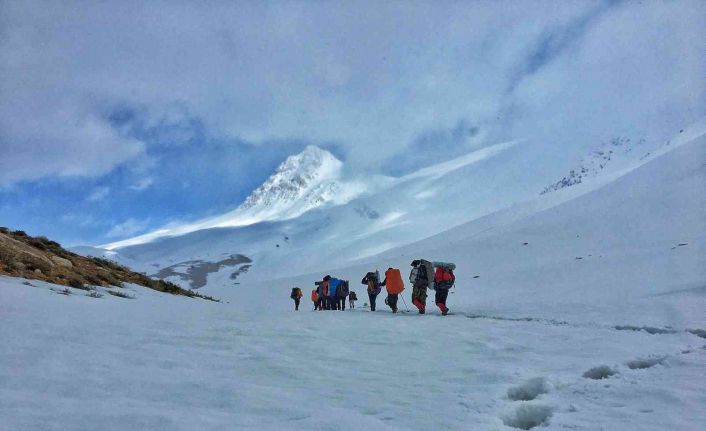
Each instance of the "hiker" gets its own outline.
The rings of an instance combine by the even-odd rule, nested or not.
[[[349,305],[351,309],[354,309],[355,303],[356,299],[357,301],[357,296],[355,291],[350,291],[349,296]]]
[[[315,304],[315,309],[320,311],[324,309],[325,303],[325,298],[323,290],[324,281],[318,281],[314,283],[316,286],[317,300]]]
[[[389,267],[385,273],[385,278],[380,285],[385,286],[388,293],[388,295],[385,301],[387,305],[391,308],[393,313],[398,313],[397,303],[399,294],[404,290],[404,284],[401,277],[399,269]]]
[[[444,316],[448,314],[449,309],[446,305],[449,289],[452,288],[455,282],[455,275],[452,273],[456,266],[452,263],[438,262],[433,262],[433,266],[436,267],[433,284],[436,292],[435,299],[436,304],[439,308]]]
[[[339,286],[337,291],[338,295],[337,301],[339,302],[339,308],[341,311],[345,311],[346,300],[349,294],[349,284],[348,280],[340,280],[341,282]]]
[[[328,283],[330,310],[338,310],[339,308],[338,290],[339,290],[341,282],[342,281],[336,278],[331,278]]]
[[[311,300],[313,304],[314,308],[314,311],[318,309],[318,298],[319,296],[317,291],[318,287],[318,285],[316,288],[312,289],[311,294]]]
[[[375,312],[376,308],[376,296],[380,293],[381,289],[379,281],[379,275],[377,271],[373,272],[368,272],[365,277],[361,280],[361,284],[364,284],[368,286],[367,289],[370,302],[370,310]]]
[[[432,263],[423,259],[419,259],[411,261],[412,268],[409,279],[413,287],[412,296],[412,302],[418,309],[419,314],[425,314],[426,301],[427,295],[427,289],[430,284],[430,275],[434,273]]]
[[[330,306],[331,306],[330,302],[329,289],[329,283],[331,279],[331,275],[327,275],[323,278],[321,286],[322,304],[322,310],[330,310]]]
[[[303,295],[302,290],[298,287],[294,287],[291,292],[290,294],[290,298],[294,300],[295,304],[295,311],[298,311],[299,303],[300,305],[300,300]]]

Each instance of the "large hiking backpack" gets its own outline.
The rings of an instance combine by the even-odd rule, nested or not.
[[[369,294],[375,295],[379,294],[381,290],[379,277],[379,273],[376,271],[374,272],[369,272],[366,274],[367,284],[367,289]]]
[[[290,298],[294,299],[299,298],[303,295],[300,288],[296,287],[293,287],[290,296]]]
[[[434,288],[443,290],[445,289],[449,289],[454,286],[455,280],[455,275],[453,274],[454,264],[449,264],[437,265],[437,262],[434,262],[435,266],[437,267],[434,276]]]
[[[399,269],[395,268],[390,268],[385,272],[387,293],[392,294],[397,294],[401,293],[404,289],[404,284]]]
[[[410,273],[409,280],[412,285],[413,285],[418,281],[419,275],[420,269],[419,271],[419,266],[414,266],[416,267],[413,267]]]
[[[432,262],[433,267],[437,267],[435,268],[441,267],[452,271],[456,269],[456,265],[454,263],[438,261],[433,261],[435,262]]]
[[[422,259],[412,261],[412,265],[417,264],[417,266],[413,267],[410,273],[410,283],[414,286],[421,283],[430,284],[430,274],[434,274],[432,263],[428,261],[423,259]]]
[[[328,282],[328,295],[333,298],[337,297],[337,292],[341,285],[341,280],[336,278],[331,278]]]
[[[318,300],[318,296],[317,289],[313,289],[311,293],[311,298],[312,302],[317,302]]]
[[[353,301],[355,301],[357,300],[357,296],[355,291],[351,291],[349,295],[349,299]]]

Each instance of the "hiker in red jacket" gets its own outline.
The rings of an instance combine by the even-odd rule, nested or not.
[[[452,288],[455,282],[455,276],[453,273],[456,264],[440,262],[434,262],[433,264],[436,268],[434,278],[435,300],[436,304],[439,308],[444,316],[448,314],[449,309],[446,305],[449,289]]]

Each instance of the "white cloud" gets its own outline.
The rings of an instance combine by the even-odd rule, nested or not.
[[[148,188],[153,184],[154,180],[150,177],[146,177],[141,179],[136,183],[131,186],[130,187],[131,190],[138,191],[142,191]]]
[[[668,127],[653,120],[659,116],[676,123],[704,113],[706,98],[702,79],[706,72],[703,49],[706,4],[700,1],[620,3],[541,1],[529,3],[483,2],[423,2],[405,3],[356,2],[308,3],[285,2],[221,3],[205,5],[173,2],[43,3],[28,2],[2,3],[0,56],[0,184],[50,175],[102,175],[120,164],[145,156],[145,143],[129,138],[104,119],[115,105],[138,107],[148,125],[169,124],[173,143],[187,143],[191,131],[181,127],[185,113],[201,120],[208,135],[224,138],[242,138],[256,142],[294,138],[342,144],[351,163],[373,165],[402,150],[426,131],[449,128],[463,119],[511,139],[537,133],[555,137],[559,143],[573,143],[572,134],[641,127]],[[577,24],[595,14],[584,27]]]
[[[86,199],[87,201],[92,202],[97,202],[102,200],[106,198],[110,193],[110,188],[108,187],[97,187],[90,193]]]
[[[107,232],[106,236],[110,238],[116,238],[132,236],[144,231],[147,227],[149,223],[149,219],[141,220],[130,218],[123,222],[115,225]]]

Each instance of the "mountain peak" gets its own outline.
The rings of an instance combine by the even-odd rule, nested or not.
[[[294,218],[312,209],[329,204],[342,204],[365,192],[366,185],[358,182],[347,181],[342,178],[343,163],[329,152],[313,145],[309,145],[300,153],[287,157],[261,186],[254,190],[243,203],[234,210],[222,215],[175,227],[165,228],[133,238],[104,245],[109,250],[148,242],[161,237],[181,235],[198,230],[219,227],[234,227],[248,225],[264,221],[283,220]]]
[[[292,203],[309,194],[307,207],[312,207],[327,201],[326,191],[334,192],[337,185],[336,180],[340,177],[340,173],[343,163],[337,159],[329,152],[313,145],[309,145],[301,153],[287,157],[285,161],[281,163],[270,178],[253,192],[238,209],[242,211],[255,209],[261,211]],[[318,192],[312,194],[306,192]]]

